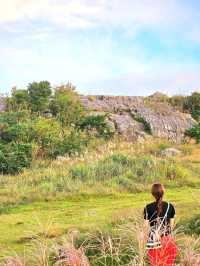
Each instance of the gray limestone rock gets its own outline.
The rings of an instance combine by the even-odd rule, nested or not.
[[[179,150],[175,148],[167,148],[161,151],[161,155],[167,157],[180,155],[182,152]]]
[[[185,131],[195,125],[196,121],[188,114],[182,113],[176,110],[171,106],[165,102],[158,102],[153,100],[149,97],[148,102],[145,97],[123,96],[80,96],[81,101],[84,107],[88,110],[92,111],[109,112],[109,120],[115,124],[115,128],[117,132],[121,135],[123,135],[126,139],[137,140],[137,138],[145,135],[144,125],[134,120],[134,117],[142,119],[145,123],[149,125],[150,130],[153,137],[163,138],[167,139],[172,142],[179,143],[184,139],[184,135]]]

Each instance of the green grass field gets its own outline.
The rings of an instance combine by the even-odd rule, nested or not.
[[[158,142],[145,144],[110,143],[97,148],[97,150],[90,151],[82,157],[63,159],[52,162],[34,162],[32,168],[17,176],[0,176],[1,185],[0,192],[1,205],[0,242],[1,256],[15,252],[23,253],[24,247],[28,247],[34,238],[45,233],[49,239],[54,240],[65,234],[71,229],[77,229],[83,232],[94,231],[98,228],[102,229],[111,227],[122,219],[126,219],[137,211],[142,215],[143,208],[146,203],[152,200],[149,190],[152,182],[159,180],[165,184],[166,190],[165,199],[174,203],[177,211],[177,220],[183,221],[199,213],[200,201],[200,149],[198,145],[183,145],[175,146],[181,150],[182,154],[172,159],[160,157],[159,151],[169,144]]]
[[[49,226],[50,226],[49,238],[58,236],[65,233],[70,229],[75,228],[82,231],[91,230],[95,230],[97,227],[102,228],[111,223],[125,216],[133,213],[135,209],[141,210],[141,216],[144,204],[152,200],[148,193],[138,193],[136,194],[129,194],[110,196],[103,196],[99,197],[95,196],[85,197],[81,197],[77,199],[73,199],[67,198],[62,200],[35,202],[31,204],[23,205],[11,209],[5,214],[1,214],[0,235],[0,245],[2,249],[7,250],[12,249],[16,251],[21,251],[26,244],[30,241],[30,239],[39,234]],[[180,189],[170,189],[166,194],[166,200],[172,201],[175,205],[177,210],[177,218],[186,219],[199,212],[199,204],[195,204],[200,201],[200,194],[198,189],[178,188]],[[190,211],[187,212],[183,211],[186,209]]]

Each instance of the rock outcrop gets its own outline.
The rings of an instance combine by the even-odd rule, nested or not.
[[[136,141],[145,139],[151,134],[153,137],[164,138],[176,143],[180,143],[184,138],[185,131],[195,125],[196,121],[188,114],[179,112],[165,101],[165,95],[157,93],[149,97],[123,96],[80,96],[81,103],[87,110],[93,113],[108,113],[107,122],[113,131],[122,136],[127,140],[132,141]],[[5,98],[0,96],[0,112],[5,110]]]
[[[121,135],[128,140],[135,141],[142,138],[146,138],[148,136],[147,132],[147,128],[153,137],[164,138],[169,140],[173,142],[179,143],[183,140],[185,131],[196,123],[194,119],[188,114],[182,113],[176,110],[166,102],[160,102],[156,99],[159,97],[149,97],[149,98],[129,96],[80,96],[81,101],[83,105],[88,111],[92,111],[103,112],[108,113],[108,122],[111,126],[115,128],[116,133]]]
[[[182,152],[179,150],[175,148],[167,148],[163,150],[162,150],[160,154],[165,157],[168,157],[180,155]]]
[[[144,125],[144,124],[137,121],[132,118],[128,113],[123,113],[125,114],[111,114],[108,118],[109,121],[113,123],[117,132],[124,137],[127,141],[136,140],[141,140],[145,138],[146,136]]]

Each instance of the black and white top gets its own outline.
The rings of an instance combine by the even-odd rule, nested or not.
[[[162,203],[162,211],[158,218],[156,207],[156,202],[153,202],[147,205],[146,206],[144,209],[144,219],[149,221],[151,227],[155,227],[159,225],[158,223],[161,223],[163,219],[164,218],[168,207],[168,203],[164,201]],[[163,226],[165,233],[165,234],[169,234],[171,232],[170,223],[170,219],[174,218],[175,214],[175,210],[173,205],[170,202],[169,204],[169,208],[166,217],[164,222],[163,220]]]

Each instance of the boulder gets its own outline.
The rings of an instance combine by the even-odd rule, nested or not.
[[[128,113],[125,113],[121,114],[111,114],[108,119],[109,119],[109,121],[115,125],[115,131],[125,139],[125,140],[130,141],[135,141],[145,139],[146,134],[144,130],[144,126],[142,123],[135,121]]]
[[[161,153],[162,156],[168,157],[180,155],[182,152],[179,150],[175,148],[167,148],[161,151]]]

